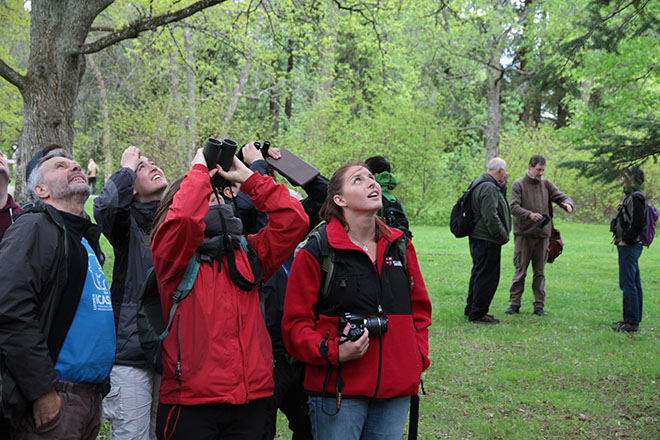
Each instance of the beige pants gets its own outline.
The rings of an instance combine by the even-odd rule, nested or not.
[[[546,295],[544,269],[548,255],[548,248],[549,238],[533,238],[522,236],[514,236],[514,249],[513,262],[515,271],[510,289],[510,305],[516,306],[520,307],[528,267],[531,260],[533,271],[532,289],[534,296],[533,308],[544,307],[545,299]]]

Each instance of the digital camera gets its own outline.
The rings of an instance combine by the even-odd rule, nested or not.
[[[345,328],[346,324],[350,324],[350,328],[347,337],[348,340],[355,341],[361,337],[364,333],[364,328],[368,329],[370,337],[375,336],[379,336],[387,331],[389,321],[387,317],[380,317],[376,316],[370,317],[362,317],[364,316],[349,313],[345,313],[339,316],[339,329],[341,332]]]

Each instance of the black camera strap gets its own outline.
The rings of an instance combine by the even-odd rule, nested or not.
[[[342,366],[339,353],[339,346],[350,339],[339,330],[336,331],[339,337],[346,337],[346,339],[339,339],[337,343],[338,350],[337,355],[338,366],[337,367],[337,377],[335,382],[336,390],[336,411],[333,413],[326,411],[324,404],[325,400],[321,400],[321,408],[323,413],[329,416],[333,416],[337,415],[341,408],[342,394],[344,383],[341,373],[341,368]],[[322,389],[322,398],[325,393],[333,367],[333,366],[327,358],[327,356],[324,356],[329,364],[324,381]],[[329,330],[326,336],[326,342],[325,346],[327,347],[327,342],[329,334]]]
[[[221,220],[223,231],[223,242],[224,252],[227,259],[230,277],[233,283],[242,290],[246,291],[250,291],[258,286],[261,275],[260,264],[254,264],[253,267],[254,282],[247,280],[240,272],[236,265],[234,250],[231,242],[231,238],[228,233],[227,230],[226,220],[220,211],[218,211]],[[220,197],[216,187],[211,179],[213,191],[219,204],[220,202]],[[247,253],[251,264],[256,258],[256,253],[250,256],[249,252],[255,253],[252,249],[245,252]],[[220,269],[220,261],[219,264],[219,271]]]

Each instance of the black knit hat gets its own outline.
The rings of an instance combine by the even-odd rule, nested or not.
[[[26,174],[26,182],[28,181],[31,173],[36,166],[39,160],[47,154],[53,150],[60,149],[64,150],[64,147],[56,144],[50,144],[32,156],[32,157],[26,166],[25,170]]]
[[[374,156],[365,160],[365,162],[370,171],[375,174],[379,174],[383,172],[391,172],[390,163],[382,156]]]
[[[628,177],[632,182],[636,186],[642,185],[645,180],[645,175],[642,169],[638,167],[629,167],[624,172],[624,176]]]

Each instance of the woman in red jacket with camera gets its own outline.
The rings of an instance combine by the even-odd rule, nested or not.
[[[321,211],[321,217],[329,223],[296,254],[289,278],[282,327],[287,350],[297,359],[306,363],[305,390],[310,396],[308,401],[314,439],[401,439],[411,398],[417,394],[422,371],[429,367],[427,329],[431,322],[431,303],[421,275],[413,245],[399,230],[389,228],[375,215],[382,203],[380,187],[364,164],[352,163],[337,169],[329,183],[327,197]]]

